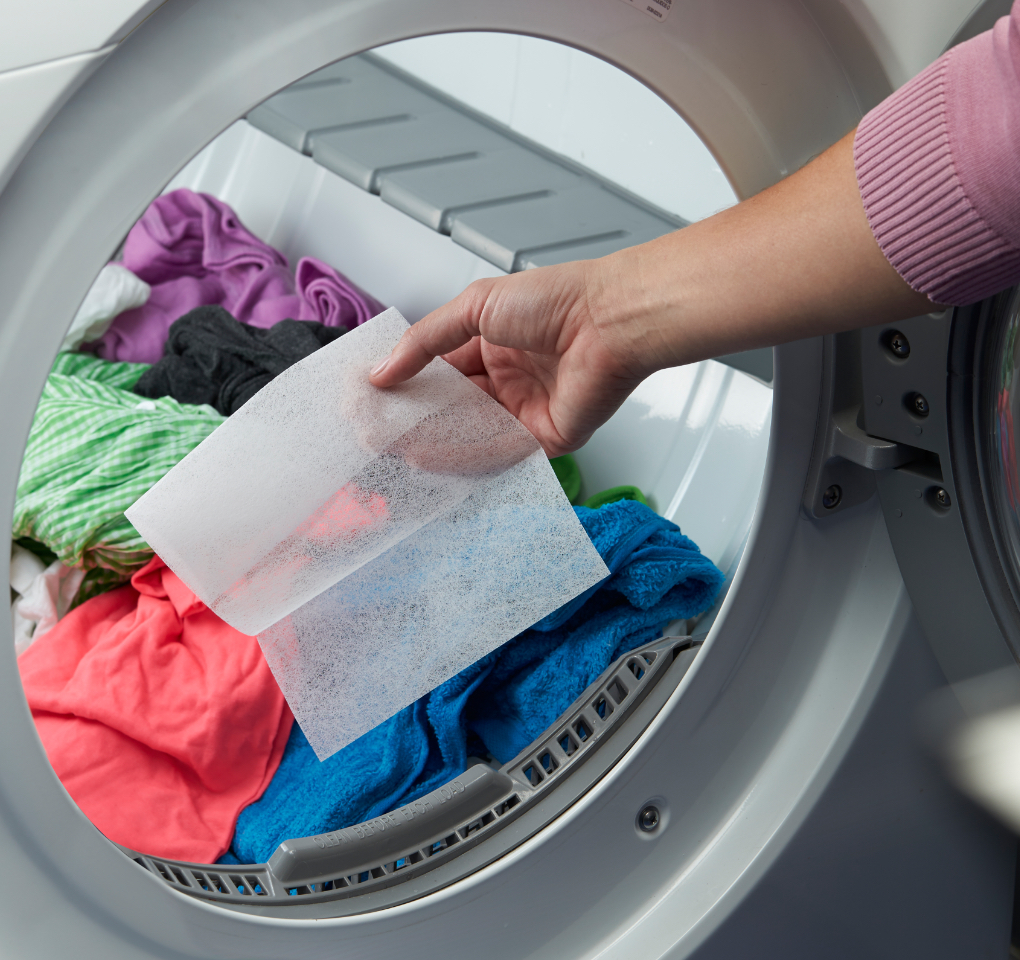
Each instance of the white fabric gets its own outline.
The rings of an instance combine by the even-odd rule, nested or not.
[[[17,544],[13,544],[10,571],[11,588],[18,595],[12,604],[12,620],[16,652],[19,656],[37,639],[50,630],[68,611],[80,587],[85,574],[84,570],[69,567],[57,560],[46,568],[34,554]]]
[[[249,401],[127,511],[127,517],[158,554],[214,611],[242,632],[256,635],[301,727],[322,760],[609,574],[581,526],[537,442],[506,410],[440,358],[407,384],[385,391],[370,386],[367,372],[388,354],[408,325],[392,308],[287,370]]]
[[[78,310],[64,339],[61,350],[67,352],[76,350],[84,343],[93,341],[104,335],[116,317],[124,311],[142,306],[147,302],[152,288],[121,264],[109,263],[101,270]]]

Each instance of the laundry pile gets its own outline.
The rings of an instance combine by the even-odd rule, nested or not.
[[[122,265],[152,289],[145,303],[116,315],[90,349],[104,359],[154,364],[160,362],[172,323],[197,307],[219,305],[238,321],[255,328],[270,328],[283,319],[315,321],[329,327],[351,329],[382,311],[382,305],[325,263],[307,256],[299,261],[293,276],[283,255],[251,234],[230,207],[214,198],[182,188],[157,198],[129,233],[123,248]]]
[[[511,760],[545,730],[617,656],[660,636],[663,625],[673,619],[691,617],[712,605],[723,575],[675,525],[634,500],[621,500],[600,509],[575,508],[579,518],[612,573],[607,580],[578,597],[320,764],[298,726],[294,724],[278,773],[261,799],[241,812],[231,852],[223,862],[265,862],[282,840],[327,832],[377,816],[430,792],[466,770],[468,755],[491,756],[499,765]]]
[[[156,400],[143,399],[130,390],[146,368],[140,364],[110,363],[86,354],[60,353],[56,359],[43,390],[29,436],[18,485],[13,517],[13,536],[45,545],[63,564],[85,570],[81,600],[123,582],[152,558],[152,551],[124,517],[125,510],[225,419],[210,407],[184,405],[169,397]]]
[[[291,365],[341,336],[345,328],[309,321],[284,319],[266,329],[248,326],[238,322],[221,306],[201,306],[192,310],[171,325],[163,356],[154,366],[145,371],[134,386],[134,393],[153,399],[171,396],[184,403],[209,405],[225,416],[232,414],[265,385]]]
[[[15,646],[25,693],[48,757],[69,794],[104,834],[127,847],[185,861],[264,862],[282,840],[337,829],[409,802],[464,771],[471,756],[506,763],[543,731],[615,658],[658,635],[666,621],[694,616],[712,605],[723,575],[673,524],[656,515],[634,486],[602,491],[574,509],[612,574],[605,580],[320,764],[295,723],[255,639],[239,633],[213,614],[149,547],[123,515],[131,504],[276,375],[382,310],[383,306],[325,263],[304,257],[292,274],[283,255],[251,234],[226,203],[179,189],[154,200],[125,240],[121,262],[106,265],[79,310],[46,382],[30,433],[14,507],[11,582]],[[577,464],[569,455],[552,461],[568,499],[577,504],[582,486]]]

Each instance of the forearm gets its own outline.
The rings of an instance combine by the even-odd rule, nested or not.
[[[574,262],[476,282],[408,330],[389,358],[371,373],[371,382],[383,389],[408,379],[438,356],[443,356],[519,418],[552,456],[579,448],[643,379],[656,370],[748,349],[930,313],[936,300],[963,304],[997,292],[1020,278],[1020,226],[1016,214],[1020,192],[1020,0],[1013,19],[951,51],[861,121],[856,170],[852,133],[794,175],[735,207],[652,242],[596,260]]]
[[[629,361],[645,372],[746,349],[898,319],[934,309],[928,297],[913,291],[884,257],[869,227],[854,174],[852,132],[797,173],[745,202],[667,236],[589,263],[588,299],[593,321],[608,341],[634,352]]]

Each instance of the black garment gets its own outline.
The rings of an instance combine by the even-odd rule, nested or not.
[[[282,320],[266,330],[237,322],[222,306],[199,306],[175,321],[170,327],[162,359],[143,374],[133,389],[136,394],[153,399],[168,396],[186,404],[209,404],[225,415],[231,415],[264,386],[290,366],[341,336],[347,330],[342,327],[329,327],[314,321]]]

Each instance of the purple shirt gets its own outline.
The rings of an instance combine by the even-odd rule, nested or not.
[[[152,293],[143,306],[121,313],[93,349],[103,359],[154,364],[161,358],[172,322],[198,306],[222,305],[237,321],[265,329],[283,319],[310,320],[351,329],[384,310],[381,304],[327,264],[310,257],[300,260],[292,277],[286,257],[251,234],[228,205],[218,199],[182,188],[157,197],[130,231],[125,241],[123,265],[151,285]]]

